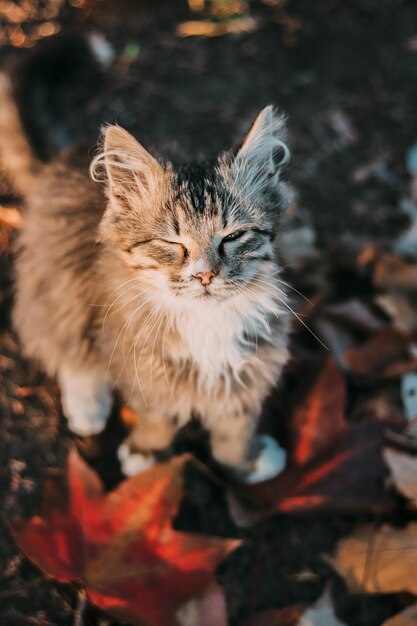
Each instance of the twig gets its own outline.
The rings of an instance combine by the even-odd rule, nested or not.
[[[77,607],[74,614],[73,626],[85,626],[84,619],[85,613],[88,605],[88,601],[86,593],[83,589],[78,592],[78,602]]]

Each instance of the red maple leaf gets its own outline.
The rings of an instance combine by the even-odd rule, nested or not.
[[[292,415],[291,424],[291,448],[288,468],[275,478],[249,486],[250,495],[257,505],[270,511],[291,512],[305,512],[315,510],[358,512],[380,512],[390,510],[395,506],[395,501],[385,488],[386,467],[382,454],[386,428],[397,429],[403,424],[395,415],[392,420],[372,420],[352,425],[345,420],[346,384],[343,376],[333,359],[329,359],[319,372],[304,399]]]
[[[309,392],[293,414],[291,422],[292,440],[292,460],[298,464],[304,464],[316,456],[328,446],[329,442],[346,430],[347,424],[345,420],[346,386],[344,378],[333,359],[329,359],[319,372]]]
[[[239,541],[181,532],[172,529],[172,520],[176,513],[183,491],[183,466],[191,458],[187,455],[175,458],[168,463],[160,464],[137,476],[124,481],[116,490],[106,494],[96,473],[72,450],[69,456],[67,473],[63,477],[47,482],[41,514],[26,520],[14,520],[10,525],[18,544],[24,553],[48,575],[62,582],[81,582],[91,600],[95,605],[116,617],[141,626],[173,626],[176,622],[175,614],[179,608],[192,598],[203,595],[208,588],[213,586],[213,571],[227,554],[238,545]]]

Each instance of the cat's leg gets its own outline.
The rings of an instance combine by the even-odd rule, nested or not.
[[[149,413],[143,414],[143,411],[139,417],[139,421],[137,426],[133,430],[127,439],[119,447],[118,454],[123,473],[128,476],[134,475],[150,467],[155,461],[154,453],[168,448],[171,443],[176,431],[174,423],[171,419],[166,418],[156,417]]]
[[[68,426],[73,433],[82,436],[87,436],[99,433],[103,430],[112,408],[112,394],[102,371],[85,368],[85,369],[67,366],[63,366],[60,370],[58,375],[60,386],[63,411],[68,421]]]
[[[211,428],[211,447],[214,458],[221,463],[229,466],[242,475],[247,482],[259,482],[276,475],[284,469],[286,462],[286,453],[275,440],[266,435],[255,435],[257,420],[250,415],[243,413],[239,413],[226,419],[218,420]]]
[[[210,432],[212,453],[214,458],[220,463],[241,469],[245,473],[249,472],[251,467],[251,462],[256,454],[253,444],[253,434],[255,426],[253,418],[249,415],[244,413],[237,412],[226,417],[220,418],[207,424]]]

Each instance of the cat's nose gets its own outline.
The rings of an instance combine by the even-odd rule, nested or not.
[[[198,278],[203,286],[207,286],[211,284],[213,278],[214,278],[215,274],[212,270],[207,272],[201,272],[195,275],[195,278]]]

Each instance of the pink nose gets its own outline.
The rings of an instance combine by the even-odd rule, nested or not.
[[[211,271],[207,271],[209,272],[201,272],[195,275],[195,278],[198,278],[203,286],[207,286],[211,284],[212,280],[215,275],[215,273]]]

